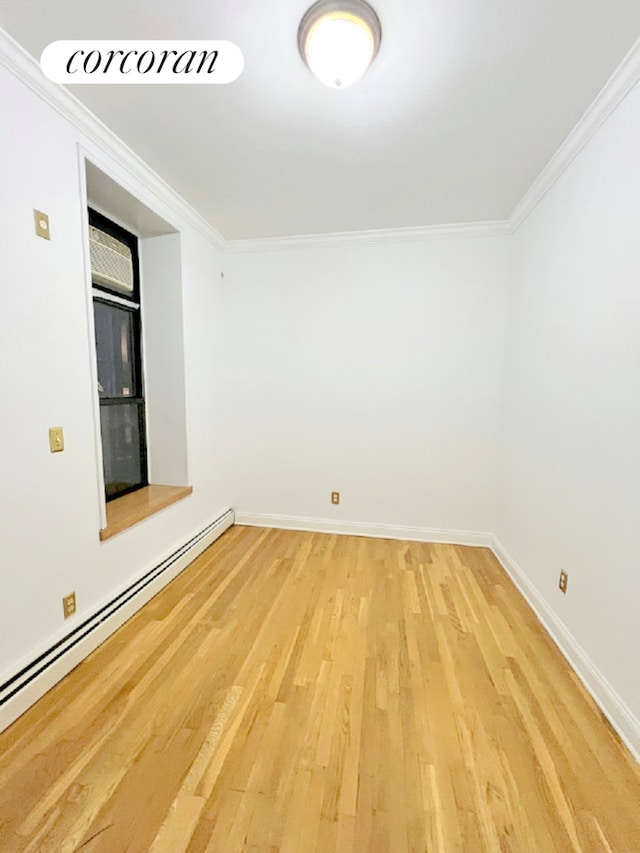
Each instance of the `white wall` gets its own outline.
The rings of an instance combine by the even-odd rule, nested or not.
[[[156,203],[148,188],[89,142],[68,121],[4,69],[0,67],[0,99],[5,114],[0,126],[0,284],[4,303],[0,318],[0,379],[2,390],[2,413],[0,417],[0,571],[3,579],[0,600],[0,678],[7,676],[126,585],[197,532],[231,504],[227,459],[221,441],[228,430],[225,408],[218,403],[225,366],[227,328],[218,310],[223,286],[219,252],[160,201]],[[78,142],[114,173],[139,191],[144,202],[182,230],[183,301],[188,449],[193,496],[103,544],[98,539],[100,520],[90,365],[94,355],[88,329]],[[50,215],[52,240],[48,242],[34,235],[33,207]],[[48,427],[63,426],[66,446],[64,453],[51,455],[48,446]],[[77,592],[78,616],[63,623],[61,599],[72,590]]]
[[[2,392],[0,476],[0,680],[20,666],[231,505],[246,513],[455,530],[494,531],[544,605],[631,710],[640,716],[639,644],[640,554],[640,179],[637,153],[640,134],[640,88],[630,94],[513,237],[477,237],[230,255],[225,258],[174,210],[1,67],[0,98],[11,118],[0,123],[0,283],[4,298],[0,321],[0,377]],[[78,142],[105,169],[180,230],[184,287],[182,296],[188,460],[194,495],[106,543],[99,543],[100,503],[92,403],[92,350],[87,313]],[[51,243],[34,236],[32,208],[51,215]],[[50,455],[46,431],[53,425],[65,428],[66,451]],[[61,597],[75,589],[79,610],[75,622],[62,623]],[[560,566],[569,571],[569,595],[556,591]],[[328,503],[334,488],[343,494],[339,508]]]
[[[493,236],[356,246],[299,248],[228,257],[230,280],[227,308],[229,321],[236,332],[231,356],[236,377],[228,396],[238,419],[233,455],[240,461],[236,475],[236,509],[240,512],[470,531],[492,531],[494,526],[496,447],[505,330],[508,236]],[[332,490],[341,491],[341,506],[329,504]]]
[[[554,613],[602,676],[637,717],[640,712],[640,87],[634,88],[512,238],[512,251],[500,511],[495,533],[539,594],[552,619]],[[566,597],[556,587],[561,566],[570,573]]]

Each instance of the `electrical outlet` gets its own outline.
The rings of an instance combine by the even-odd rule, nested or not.
[[[559,588],[564,595],[567,591],[568,578],[568,574],[565,570],[561,570],[560,573],[559,584]]]
[[[340,493],[334,490],[331,494],[331,503],[337,506],[340,502]]]
[[[73,615],[76,611],[76,597],[75,592],[73,592],[67,596],[63,597],[63,608],[64,618],[66,619]]]
[[[51,240],[50,236],[49,219],[48,215],[38,210],[34,209],[34,222],[36,235],[48,240]]]

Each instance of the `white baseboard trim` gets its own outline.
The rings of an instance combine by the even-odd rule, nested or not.
[[[640,721],[602,675],[586,653],[516,562],[494,535],[491,547],[495,555],[530,606],[546,631],[550,636],[636,760],[640,763]]]
[[[260,527],[344,535],[349,535],[411,541],[491,547],[494,538],[491,533],[405,526],[302,517],[235,512],[236,524]]]
[[[159,592],[233,524],[282,529],[411,541],[490,547],[545,629],[633,755],[636,761],[640,762],[640,721],[602,675],[589,657],[511,556],[494,535],[482,532],[451,530],[240,512],[229,510],[193,537],[158,566],[143,573],[141,579],[168,563],[167,567],[112,613],[102,617],[98,624],[66,649],[64,640],[57,642],[55,647],[36,656],[32,665],[36,670],[35,676],[24,667],[24,677],[18,674],[0,687],[0,733],[10,725]],[[120,590],[115,598],[127,591]]]
[[[204,529],[197,532],[185,543],[158,565],[145,570],[134,583],[117,591],[113,597],[65,638],[57,639],[0,686],[0,733],[11,724],[129,619],[181,572],[201,553],[235,523],[233,510],[227,510]],[[109,612],[112,602],[114,610]]]

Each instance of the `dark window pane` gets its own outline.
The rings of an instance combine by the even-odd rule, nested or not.
[[[136,318],[133,312],[117,305],[94,301],[95,328],[99,390],[100,397],[136,397],[141,395],[136,385],[136,353],[134,341],[134,325]]]
[[[141,429],[140,418],[141,406],[135,403],[127,404],[101,405],[100,409],[104,472],[107,499],[143,483],[143,474],[140,447],[140,437]]]

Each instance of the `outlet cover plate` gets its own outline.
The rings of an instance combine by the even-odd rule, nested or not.
[[[49,219],[48,215],[38,210],[34,209],[34,217],[35,231],[36,235],[48,240],[50,240],[50,234]]]
[[[75,592],[73,592],[63,598],[63,608],[64,618],[66,619],[75,614],[76,610],[76,597]]]

